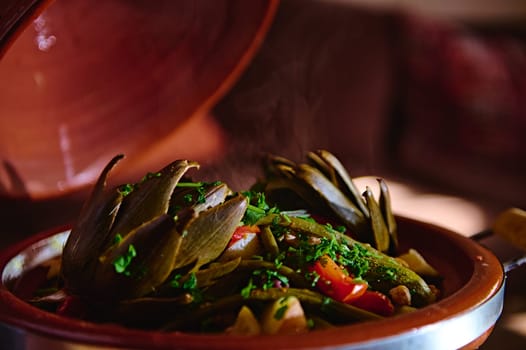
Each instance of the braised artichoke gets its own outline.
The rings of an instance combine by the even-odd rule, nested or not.
[[[277,201],[289,201],[293,198],[301,198],[309,208],[315,208],[320,213],[324,213],[330,217],[335,216],[352,232],[363,242],[369,243],[381,252],[395,253],[398,245],[396,222],[392,212],[388,188],[383,179],[378,179],[381,194],[378,202],[373,196],[369,188],[361,195],[344,166],[333,154],[325,150],[307,153],[308,162],[299,164],[279,156],[269,155],[265,160],[264,167],[266,171],[266,177],[258,186],[271,196],[278,197]]]
[[[227,197],[231,192],[225,184],[195,184],[190,187],[179,186],[182,178],[189,169],[198,167],[198,163],[185,160],[177,160],[156,173],[149,174],[135,185],[126,184],[107,190],[106,185],[108,173],[123,156],[116,156],[103,170],[71,233],[63,250],[62,263],[62,275],[67,293],[99,300],[120,300],[136,298],[149,294],[165,281],[175,268],[193,264],[196,268],[218,257],[225,248],[237,225],[243,216],[247,205],[247,200],[242,196]],[[201,248],[207,244],[206,254],[202,254]]]

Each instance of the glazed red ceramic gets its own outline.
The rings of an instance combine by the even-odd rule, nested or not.
[[[98,169],[117,153],[127,155],[127,175],[135,177],[174,158],[202,159],[215,156],[221,151],[222,141],[218,128],[206,113],[231,87],[248,64],[263,40],[277,7],[278,0],[216,0],[212,1],[162,0],[105,0],[94,2],[80,0],[4,0],[0,6],[0,178],[0,196],[40,199],[61,196],[84,187],[98,177]]]
[[[0,323],[6,333],[11,335],[12,341],[22,340],[44,349],[67,345],[69,349],[130,348],[155,349],[301,349],[305,348],[316,349],[445,349],[476,348],[487,338],[502,311],[505,275],[501,264],[494,254],[470,239],[445,229],[425,223],[404,218],[398,218],[400,241],[403,246],[416,248],[444,277],[442,298],[437,302],[412,313],[385,319],[292,336],[255,336],[245,337],[221,335],[205,335],[135,330],[115,325],[96,324],[58,316],[38,309],[21,300],[15,291],[17,282],[23,274],[43,261],[59,254],[69,232],[64,228],[42,233],[9,248],[0,254],[1,283],[0,288]]]

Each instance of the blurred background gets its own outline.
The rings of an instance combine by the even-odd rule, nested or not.
[[[0,63],[0,220],[7,225],[0,232],[1,247],[50,227],[74,222],[83,201],[103,165],[117,152],[127,155],[112,181],[132,181],[176,158],[192,158],[202,163],[202,177],[220,178],[240,189],[250,185],[259,175],[258,156],[267,151],[300,161],[308,151],[324,147],[339,156],[354,177],[381,176],[387,179],[393,194],[393,206],[397,213],[441,225],[468,236],[491,226],[496,214],[509,207],[526,207],[526,2],[519,0],[425,0],[340,0],[224,1],[103,1],[95,8],[83,2],[56,0],[43,11],[37,9],[15,35],[1,26],[3,53]],[[510,272],[504,314],[483,349],[505,348],[522,350],[526,344],[526,274],[523,268]],[[1,10],[5,14],[20,13],[6,3]]]

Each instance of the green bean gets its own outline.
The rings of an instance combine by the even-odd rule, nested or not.
[[[274,263],[266,261],[260,260],[242,260],[239,265],[238,270],[245,270],[251,271],[261,269],[274,270],[286,277],[291,281],[292,285],[303,288],[306,288],[310,286],[310,284],[303,276],[303,275],[298,273],[288,266],[282,265],[278,267]]]
[[[174,319],[163,327],[162,330],[167,331],[181,330],[194,328],[196,325],[212,315],[219,313],[226,310],[235,310],[240,308],[246,301],[240,294],[235,294],[219,299],[214,302],[204,304],[198,308],[185,313],[174,313]]]
[[[270,227],[268,226],[264,226],[262,231],[261,234],[261,239],[262,243],[265,248],[265,250],[269,253],[272,258],[276,257],[279,253],[279,248],[275,238]]]
[[[251,292],[249,299],[254,300],[261,300],[265,301],[270,300],[275,300],[283,297],[294,296],[298,298],[302,304],[308,307],[313,307],[318,310],[327,315],[342,322],[365,320],[373,320],[382,319],[383,317],[354,306],[336,301],[313,291],[307,289],[285,288],[274,288],[265,290],[256,289]]]
[[[219,313],[225,310],[234,310],[238,309],[245,304],[252,304],[255,302],[269,302],[283,297],[294,296],[298,298],[303,305],[326,315],[330,318],[342,322],[347,322],[373,320],[383,319],[383,317],[353,306],[339,302],[315,292],[306,289],[286,288],[273,288],[265,290],[257,289],[252,291],[247,299],[238,294],[228,296],[211,303],[204,304],[200,307],[187,313],[177,315],[176,319],[165,326],[162,330],[169,331],[193,328],[200,322],[215,314]]]

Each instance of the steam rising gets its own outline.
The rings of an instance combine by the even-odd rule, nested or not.
[[[228,96],[224,98],[213,112],[227,133],[228,150],[225,158],[213,166],[212,172],[222,179],[229,180],[234,188],[251,184],[260,172],[258,158],[262,153],[274,153],[296,161],[301,160],[308,151],[323,148],[330,150],[346,163],[352,165],[353,173],[374,173],[377,162],[382,163],[376,154],[378,143],[383,143],[382,139],[389,99],[388,88],[390,81],[390,48],[387,41],[390,24],[383,17],[338,4],[321,4],[317,2],[287,1],[282,3],[274,24],[261,49],[245,74]]]

